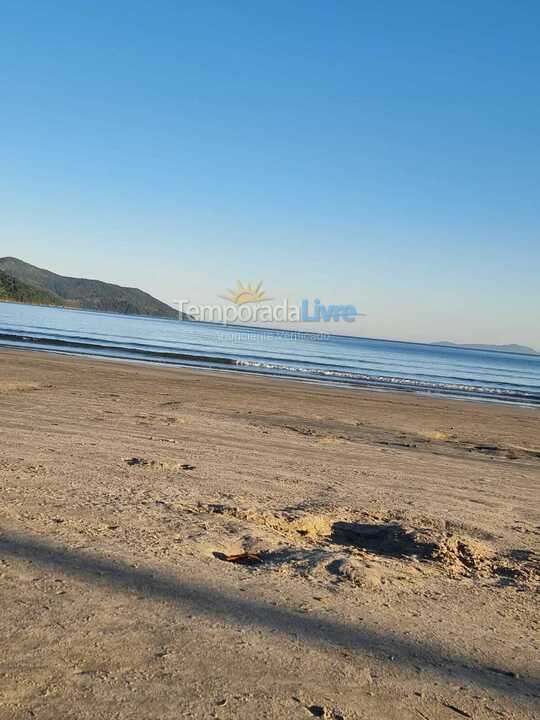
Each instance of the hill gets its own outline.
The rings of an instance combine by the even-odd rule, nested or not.
[[[63,276],[35,266],[13,257],[0,258],[0,269],[3,279],[0,289],[0,299],[9,299],[37,304],[59,305],[67,307],[126,314],[170,318],[178,319],[178,313],[175,309],[137,288],[130,288],[95,280]],[[181,319],[190,319],[187,315]]]
[[[62,304],[61,298],[47,291],[38,289],[25,283],[21,282],[14,277],[0,270],[0,299],[32,304],[53,305],[57,306]]]
[[[434,344],[439,345],[468,349],[493,351],[527,355],[540,355],[540,353],[532,348],[516,344],[499,345],[481,344],[460,344],[447,341],[435,343]]]

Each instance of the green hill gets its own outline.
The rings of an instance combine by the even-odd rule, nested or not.
[[[178,311],[137,288],[128,288],[96,280],[62,276],[44,269],[39,268],[12,257],[0,258],[0,270],[2,277],[0,288],[0,299],[13,300],[37,304],[46,304],[108,312],[178,319]],[[186,316],[182,319],[190,319]]]
[[[0,270],[0,300],[12,301],[16,302],[57,306],[62,304],[61,299],[53,294],[43,290],[38,289],[30,285],[21,282],[10,275]]]

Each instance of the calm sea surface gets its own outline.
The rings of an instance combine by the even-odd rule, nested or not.
[[[395,389],[533,405],[540,405],[540,357],[409,343],[344,337],[313,336],[263,329],[243,328],[204,323],[156,319],[5,303],[0,303],[0,346],[31,348],[66,353],[112,357],[188,366],[208,367],[281,376],[383,389]]]

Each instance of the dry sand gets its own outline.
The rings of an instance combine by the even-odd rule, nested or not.
[[[337,388],[243,376],[3,350],[0,354],[1,484],[0,575],[0,719],[16,719],[331,718],[389,720],[443,720],[540,717],[538,608],[540,439],[538,410]],[[226,561],[236,554],[247,564]]]

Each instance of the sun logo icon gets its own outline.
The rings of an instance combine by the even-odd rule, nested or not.
[[[237,305],[241,305],[251,303],[255,303],[272,300],[272,298],[266,296],[265,292],[262,288],[262,281],[255,286],[249,285],[244,285],[238,280],[236,289],[228,289],[228,294],[220,296],[222,298]]]

